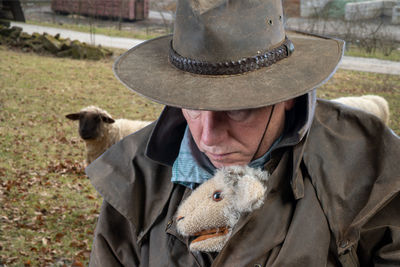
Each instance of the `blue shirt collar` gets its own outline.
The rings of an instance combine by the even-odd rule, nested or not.
[[[193,156],[189,144],[190,132],[188,127],[186,127],[183,139],[182,140],[178,156],[173,164],[172,169],[172,175],[171,182],[183,185],[192,189],[206,181],[212,177],[215,171],[215,167],[211,170],[207,170],[201,167],[197,162]],[[248,164],[250,167],[263,169],[265,164],[268,162],[271,156],[271,152],[278,145],[282,138],[282,136],[275,141],[267,152],[261,157],[253,161]]]

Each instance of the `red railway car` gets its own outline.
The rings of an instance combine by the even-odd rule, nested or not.
[[[84,15],[94,16],[98,17],[117,18],[121,18],[131,20],[142,20],[147,18],[149,13],[149,0],[52,0],[51,7],[54,12],[69,13]]]

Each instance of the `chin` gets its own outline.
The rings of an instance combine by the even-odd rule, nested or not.
[[[219,169],[220,168],[230,166],[239,166],[246,165],[249,163],[246,161],[240,161],[224,162],[215,162],[211,161],[211,162],[214,166],[215,167]]]

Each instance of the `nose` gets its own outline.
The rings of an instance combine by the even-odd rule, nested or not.
[[[224,137],[225,133],[224,126],[224,121],[220,112],[210,111],[204,111],[201,115],[202,130],[201,135],[201,141],[204,145],[209,146],[214,146],[220,143]]]
[[[86,140],[94,138],[94,132],[89,130],[85,128],[81,128],[79,132],[81,137],[82,137],[82,139]]]

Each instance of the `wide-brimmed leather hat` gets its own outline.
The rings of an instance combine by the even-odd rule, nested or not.
[[[121,82],[134,91],[159,103],[176,107],[205,110],[231,110],[261,107],[273,104],[302,95],[324,83],[334,73],[343,54],[344,42],[337,39],[295,32],[285,31],[281,0],[178,0],[174,30],[174,34],[150,40],[132,48],[121,56],[114,64],[114,72]]]

